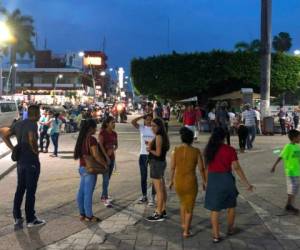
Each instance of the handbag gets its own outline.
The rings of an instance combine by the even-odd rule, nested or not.
[[[90,174],[104,174],[108,171],[108,167],[106,167],[100,163],[91,155],[84,155],[84,159],[86,164],[85,165],[86,171]],[[90,152],[90,141],[89,139],[89,143],[86,143],[87,147],[87,152]]]
[[[47,134],[48,135],[50,135],[48,136],[52,135],[53,128],[51,126],[49,129],[48,127]]]
[[[18,144],[15,146],[14,147],[12,151],[11,157],[12,161],[17,162],[20,158],[21,150],[21,146],[22,145]]]

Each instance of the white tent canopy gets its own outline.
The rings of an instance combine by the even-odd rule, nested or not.
[[[183,103],[190,102],[197,102],[198,100],[197,96],[193,96],[195,97],[192,97],[178,101],[179,102]]]

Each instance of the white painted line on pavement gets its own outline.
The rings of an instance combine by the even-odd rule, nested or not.
[[[271,233],[273,234],[276,239],[281,240],[299,240],[300,238],[300,227],[297,225],[293,223],[287,221],[282,218],[278,218],[278,216],[273,216],[267,211],[252,202],[248,201],[248,202],[262,220]],[[291,234],[291,231],[295,232]],[[294,230],[290,230],[293,228]],[[241,197],[244,199],[246,198]]]

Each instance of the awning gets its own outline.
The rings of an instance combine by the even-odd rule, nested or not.
[[[190,98],[189,98],[178,101],[179,102],[183,103],[188,102],[197,102],[198,100],[197,96],[195,96]]]
[[[235,91],[230,93],[229,93],[213,97],[214,98],[210,98],[210,100],[217,101],[228,100],[232,100],[243,99],[243,93],[242,95],[241,91]],[[259,100],[261,96],[257,93],[253,93],[253,99],[255,100]]]

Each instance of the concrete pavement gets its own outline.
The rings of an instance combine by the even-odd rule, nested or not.
[[[226,239],[218,245],[212,245],[210,234],[209,214],[203,207],[203,193],[199,193],[193,224],[194,237],[187,240],[182,240],[179,219],[179,207],[177,198],[173,192],[169,192],[168,209],[169,219],[161,223],[147,223],[143,218],[152,212],[152,208],[136,204],[136,200],[140,193],[137,161],[139,146],[139,138],[136,130],[127,124],[120,124],[117,129],[119,133],[120,145],[117,161],[117,171],[113,177],[111,188],[115,201],[115,209],[107,209],[99,202],[99,196],[101,189],[101,178],[99,178],[94,199],[95,214],[104,220],[98,224],[88,225],[79,221],[75,200],[79,178],[77,172],[77,163],[72,160],[72,155],[75,141],[72,135],[63,135],[60,139],[60,158],[54,159],[45,154],[42,155],[42,172],[37,195],[37,213],[49,222],[46,226],[39,229],[13,231],[11,211],[13,195],[15,190],[16,175],[15,170],[0,181],[0,249],[143,249],[278,249],[300,249],[300,242],[299,217],[286,214],[283,210],[286,197],[285,179],[282,168],[278,167],[278,172],[273,175],[268,172],[276,157],[273,153],[273,149],[281,146],[287,142],[287,138],[279,136],[267,137],[261,136],[257,137],[255,149],[239,156],[244,169],[250,180],[256,187],[255,193],[249,194],[240,187],[241,195],[238,208],[237,227],[241,230],[234,236]],[[170,138],[173,147],[180,142],[175,129],[171,128]],[[200,142],[194,145],[202,149],[209,136],[201,134]],[[222,228],[225,233],[226,225],[222,219]],[[237,146],[237,138],[233,137],[233,145]]]

